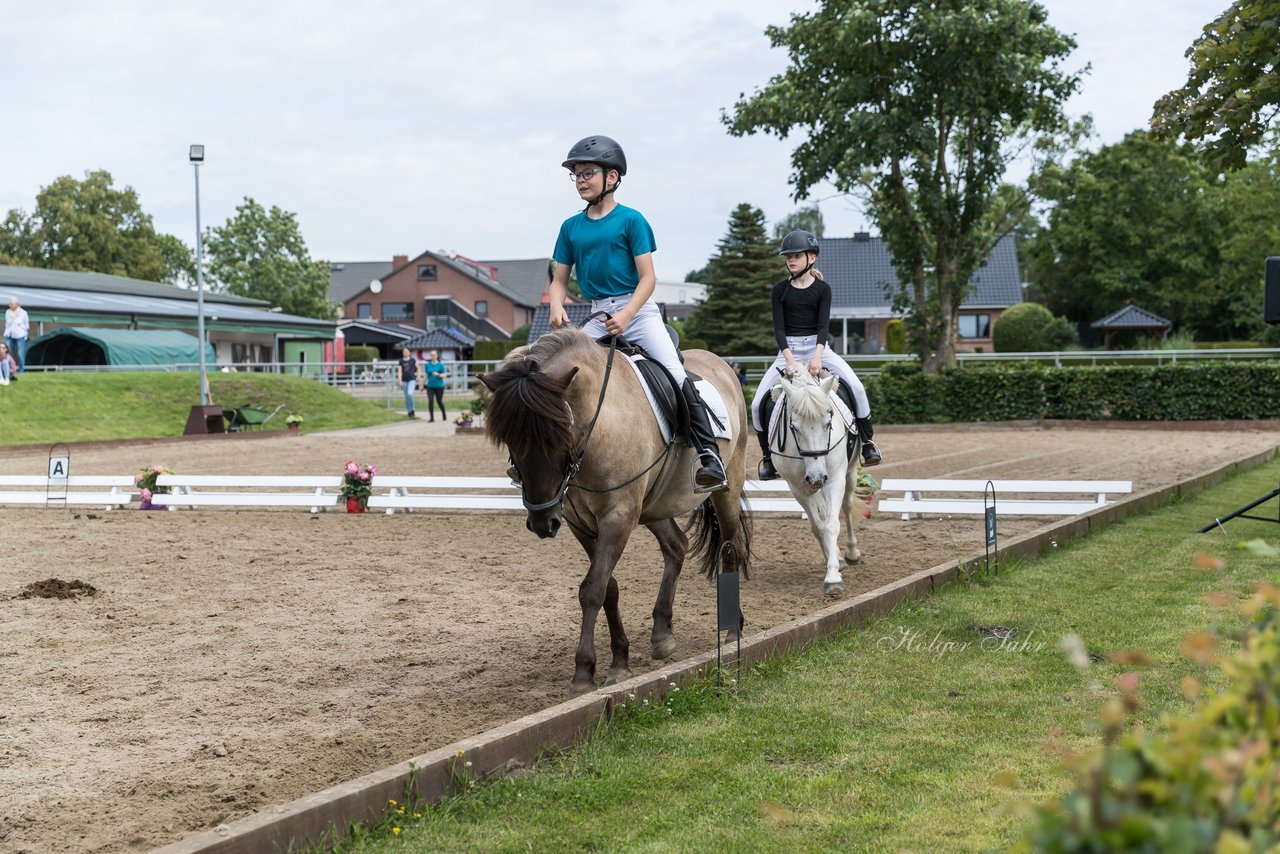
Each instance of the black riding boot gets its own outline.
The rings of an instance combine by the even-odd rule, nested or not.
[[[873,435],[872,417],[868,416],[864,418],[855,418],[855,423],[862,442],[862,467],[870,467],[880,464],[882,460],[882,456],[872,439]]]
[[[517,484],[522,484],[522,479],[520,473],[513,460],[506,472],[507,475],[511,481]]]
[[[772,462],[770,449],[767,431],[756,431],[757,437],[761,448],[762,456],[758,472],[758,479],[764,481],[777,479],[779,474]]]
[[[695,492],[716,492],[728,489],[727,477],[718,453],[718,448],[703,401],[693,381],[687,378],[681,389],[689,412],[690,430],[689,441],[699,454],[700,466],[695,475]]]

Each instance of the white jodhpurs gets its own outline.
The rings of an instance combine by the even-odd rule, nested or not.
[[[855,417],[862,418],[869,417],[871,412],[865,388],[847,362],[828,348],[824,347],[822,358],[822,366],[835,375],[851,389],[855,402]],[[760,421],[760,408],[763,400],[780,378],[780,369],[786,366],[785,355],[780,351],[774,362],[765,372],[751,404],[753,426],[759,432],[766,428]],[[791,351],[798,366],[805,370],[817,347],[817,335],[787,337],[788,347]]]
[[[651,299],[644,303],[624,331],[624,337],[641,347],[668,371],[679,385],[683,385],[687,376],[676,349],[662,320],[661,313],[656,303]],[[592,312],[603,311],[612,315],[624,308],[630,300],[628,295],[592,301]],[[583,332],[594,340],[609,334],[602,318],[594,318],[583,327]]]

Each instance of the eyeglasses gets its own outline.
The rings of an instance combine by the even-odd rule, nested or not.
[[[598,168],[586,169],[576,172],[570,171],[569,176],[575,183],[578,181],[590,181],[596,174],[605,171]]]

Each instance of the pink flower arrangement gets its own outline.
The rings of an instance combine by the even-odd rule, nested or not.
[[[372,491],[372,481],[377,472],[376,467],[368,464],[359,464],[354,461],[348,461],[345,466],[340,494],[342,498],[347,499],[352,498],[367,499]]]
[[[141,469],[134,477],[134,483],[140,487],[139,493],[140,505],[143,509],[150,508],[155,496],[171,492],[168,486],[159,486],[157,482],[160,475],[173,473],[163,465],[154,465]]]

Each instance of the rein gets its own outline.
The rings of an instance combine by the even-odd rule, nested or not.
[[[784,408],[783,417],[785,421],[786,429],[791,434],[797,449],[797,455],[782,453],[786,446],[786,437],[784,433],[780,450],[770,452],[778,456],[790,459],[799,459],[824,457],[845,441],[845,436],[837,439],[823,451],[805,450],[802,446],[794,425],[794,420],[789,406],[786,406],[786,400],[784,395]],[[839,415],[832,403],[832,415],[833,421]],[[829,424],[827,432],[831,433]]]
[[[525,495],[523,480],[521,484],[521,500],[527,511],[534,512],[549,509],[564,501],[570,486],[583,491],[601,494],[612,492],[629,485],[643,477],[655,467],[666,460],[675,441],[675,435],[656,459],[636,475],[621,483],[605,488],[593,488],[572,482],[582,465],[587,445],[602,410],[616,352],[618,336],[611,336],[605,371],[595,411],[581,440],[569,455],[569,462],[555,496],[548,501],[537,503],[530,503]],[[600,310],[588,316],[578,327],[583,327],[593,319],[602,316],[608,319],[612,316]]]

